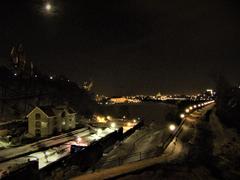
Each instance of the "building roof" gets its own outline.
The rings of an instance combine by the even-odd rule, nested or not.
[[[76,111],[72,108],[68,106],[64,105],[60,105],[62,106],[56,106],[55,109],[58,110],[64,111],[69,114],[76,114]]]
[[[76,114],[76,111],[71,108],[72,107],[60,106],[57,107],[53,106],[40,106],[36,107],[33,109],[38,108],[49,117],[52,117],[57,116],[57,115],[60,109],[61,112],[65,112],[69,114]],[[26,116],[28,117],[33,111],[33,110]]]
[[[53,110],[54,108],[54,106],[39,106],[40,109],[46,114],[48,115],[46,116],[53,117],[51,116],[56,116],[56,115]]]
[[[77,112],[75,110],[70,107],[68,107],[67,110],[69,114],[75,114]]]

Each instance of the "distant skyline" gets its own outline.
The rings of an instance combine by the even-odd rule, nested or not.
[[[52,14],[44,12],[45,1],[37,0],[28,0],[24,1],[14,0],[4,0],[0,5],[0,60],[8,59],[12,44],[23,43],[28,57],[32,60],[35,65],[45,72],[51,74],[64,74],[72,80],[82,84],[86,80],[94,80],[94,91],[98,94],[103,94],[108,96],[119,95],[152,94],[159,92],[164,94],[175,93],[196,93],[205,89],[214,87],[213,76],[217,74],[224,74],[232,83],[239,84],[240,70],[240,22],[240,6],[238,0],[181,0],[166,1],[156,0],[149,1],[145,0],[100,1],[96,0],[91,1],[65,0],[56,0],[48,1],[53,5]]]

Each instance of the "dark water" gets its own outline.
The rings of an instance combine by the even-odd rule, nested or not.
[[[142,103],[140,104],[131,104],[119,105],[121,104],[114,105],[110,105],[105,107],[106,109],[110,114],[111,115],[115,116],[119,116],[119,117],[125,114],[129,117],[131,118],[135,118],[140,117],[140,118],[145,120],[146,121],[156,121],[165,119],[166,115],[170,112],[178,110],[176,109],[178,108],[174,105],[172,105],[161,103]]]

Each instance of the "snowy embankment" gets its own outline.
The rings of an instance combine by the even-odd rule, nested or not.
[[[76,137],[73,136],[76,135],[85,136],[91,133],[90,132],[87,128],[81,128],[83,129],[76,130],[70,133],[68,133],[42,140],[39,141],[34,143],[21,146],[13,148],[5,149],[0,151],[0,160],[2,161],[26,154],[30,154],[32,151],[32,153],[42,149],[47,149],[49,146],[49,148],[53,146],[59,145],[72,140]]]
[[[160,149],[159,148],[168,137],[171,133],[168,128],[168,123],[165,118],[167,114],[171,111],[176,110],[175,106],[164,104],[156,104],[148,103],[150,104],[134,105],[128,105],[130,115],[135,116],[140,115],[144,121],[144,126],[142,129],[138,130],[132,135],[119,144],[111,151],[104,156],[96,166],[96,168],[106,168],[115,166],[121,164],[125,164],[130,162],[134,162],[154,155],[159,154]]]
[[[217,168],[222,170],[222,174],[224,178],[233,179],[236,177],[240,178],[240,167],[239,163],[240,155],[240,137],[236,129],[228,128],[227,128],[222,124],[220,120],[215,114],[215,112],[213,112],[210,117],[210,124],[211,126],[214,139],[213,144],[213,154],[218,160],[216,163]]]
[[[185,151],[186,146],[190,146],[189,141],[183,142],[181,141],[182,135],[190,137],[188,139],[195,137],[196,139],[200,138],[203,142],[207,142],[206,141],[205,137],[196,137],[194,136],[201,136],[201,133],[197,133],[196,131],[201,130],[194,126],[191,126],[192,123],[201,124],[203,115],[210,109],[213,107],[209,106],[207,107],[196,111],[189,115],[192,116],[186,119],[189,121],[177,141],[172,141],[162,156],[143,160],[132,163],[127,163],[121,166],[116,167],[108,169],[97,169],[95,173],[88,174],[74,178],[74,180],[83,179],[104,179],[111,178],[124,177],[121,179],[134,179],[138,178],[145,179],[157,179],[161,178],[166,179],[194,179],[198,178],[207,179],[215,179],[211,177],[211,173],[208,169],[203,166],[199,166],[187,165],[190,163],[186,163],[190,157],[186,159],[182,157],[183,154],[187,155]],[[150,139],[155,136],[152,132],[152,134],[148,133],[150,141],[145,145],[144,140],[140,141],[144,147],[149,147],[154,149],[154,145],[159,143],[156,139]],[[117,148],[108,154],[116,157],[118,156]],[[156,126],[150,126],[143,130],[143,131],[150,127],[156,127],[152,129],[157,130]],[[124,143],[130,145],[126,142],[130,139],[127,139]],[[202,123],[207,124],[207,122],[205,121]],[[197,147],[197,144],[192,145]],[[124,150],[120,153],[119,151],[120,156]],[[131,173],[136,174],[132,175]],[[192,129],[191,131],[188,129]],[[137,132],[133,136],[137,134]]]

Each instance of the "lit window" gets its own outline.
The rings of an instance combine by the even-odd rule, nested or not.
[[[48,122],[41,122],[41,127],[43,128],[47,128],[48,126]]]

